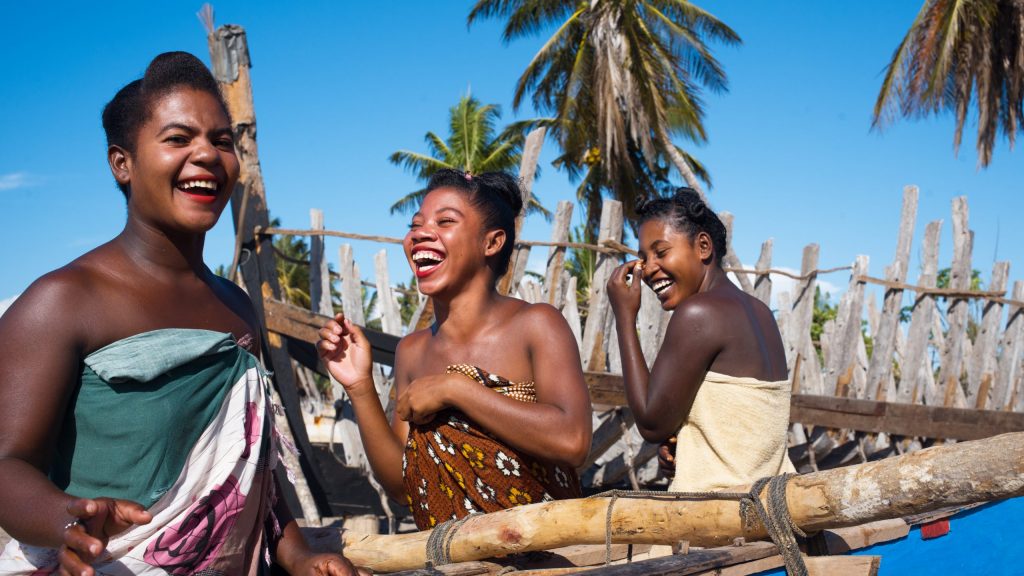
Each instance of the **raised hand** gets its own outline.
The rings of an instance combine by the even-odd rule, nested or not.
[[[94,499],[77,499],[68,504],[66,512],[78,520],[66,526],[63,535],[63,544],[59,550],[58,557],[60,567],[59,574],[66,576],[92,576],[95,572],[90,566],[102,553],[110,538],[136,525],[148,524],[152,519],[152,515],[139,504],[131,501],[108,498],[96,498]]]
[[[318,351],[330,374],[348,390],[372,380],[372,355],[371,346],[360,328],[339,313],[319,331],[320,339],[317,344]]]
[[[622,315],[635,320],[641,306],[641,292],[643,265],[640,260],[634,260],[625,263],[614,270],[607,284],[607,291],[610,302],[617,319]],[[627,278],[630,274],[633,278],[627,284]]]

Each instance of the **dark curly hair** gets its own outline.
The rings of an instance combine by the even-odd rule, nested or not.
[[[230,119],[227,106],[219,90],[218,84],[209,70],[198,58],[187,52],[176,51],[163,53],[155,57],[148,66],[142,78],[131,82],[119,90],[103,109],[102,122],[106,136],[108,147],[115,145],[123,148],[131,154],[135,152],[138,130],[150,117],[153,104],[159,99],[175,89],[184,87],[209,93],[216,98]],[[127,198],[131,194],[128,186],[118,183],[118,187]]]
[[[699,232],[705,232],[711,237],[715,261],[720,267],[727,248],[727,232],[725,226],[715,212],[711,210],[694,189],[687,187],[682,187],[677,190],[673,196],[641,200],[635,207],[639,225],[651,219],[664,219],[672,223],[675,229],[685,234],[692,241]]]
[[[505,172],[487,172],[480,174],[471,174],[453,169],[442,169],[431,177],[426,188],[426,193],[441,188],[450,188],[458,190],[468,195],[470,202],[482,214],[485,230],[500,229],[505,232],[506,241],[500,252],[490,263],[496,280],[505,274],[508,268],[516,239],[515,228],[515,221],[523,208],[523,202],[519,179]]]

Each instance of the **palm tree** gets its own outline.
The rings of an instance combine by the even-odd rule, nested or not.
[[[559,142],[562,154],[555,162],[581,183],[577,193],[588,209],[588,228],[596,228],[602,195],[609,192],[631,210],[637,200],[672,190],[669,174],[673,166],[689,186],[703,193],[698,178],[711,185],[705,168],[671,140],[677,135],[698,143],[706,141],[700,92],[702,86],[716,92],[727,89],[725,72],[711,53],[704,39],[738,45],[740,36],[712,15],[684,0],[478,0],[468,18],[505,17],[504,41],[510,41],[555,25],[555,32],[538,51],[518,81],[513,103],[517,109],[528,92],[536,109],[553,116],[537,123],[547,125],[552,136]]]
[[[977,137],[978,165],[983,168],[990,163],[996,136],[1001,130],[1013,147],[1016,134],[1021,129],[1022,103],[1024,96],[1024,0],[926,0],[910,29],[893,55],[875,105],[873,126],[879,128],[888,123],[897,115],[917,117],[952,110],[956,119],[954,150],[959,150],[963,128],[972,100],[976,103],[978,131]]]
[[[491,171],[515,171],[519,165],[525,136],[521,129],[512,127],[496,135],[495,125],[500,118],[500,108],[495,105],[483,105],[475,98],[468,94],[449,110],[449,136],[446,142],[434,132],[427,132],[425,139],[430,150],[430,155],[404,150],[395,151],[389,158],[392,163],[414,173],[419,181],[426,181],[440,169],[451,168],[472,173],[481,173]],[[390,213],[407,213],[417,209],[426,193],[426,189],[420,189],[404,196],[391,206]],[[527,207],[527,213],[540,213],[550,220],[550,213],[532,196]]]

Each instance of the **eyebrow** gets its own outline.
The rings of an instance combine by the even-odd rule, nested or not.
[[[465,216],[462,212],[456,208],[452,207],[442,207],[435,212],[438,214],[445,212],[453,212],[460,216]]]
[[[158,133],[161,134],[167,131],[177,129],[193,134],[197,133],[201,131],[194,126],[178,122],[172,122],[162,127]],[[233,136],[233,132],[230,126],[214,129],[211,133],[217,136],[226,135]]]

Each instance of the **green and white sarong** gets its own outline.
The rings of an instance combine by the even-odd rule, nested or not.
[[[278,436],[274,428],[267,375],[257,360],[228,334],[194,329],[162,329],[119,340],[89,355],[84,361],[80,382],[62,426],[50,477],[56,486],[77,497],[109,497],[139,501],[154,517],[150,524],[134,527],[111,539],[105,552],[93,566],[99,575],[255,575],[268,563],[268,532],[280,532],[271,510],[276,497],[272,472],[278,461]],[[39,575],[55,572],[57,550],[26,545],[12,540],[0,556],[0,574]]]

